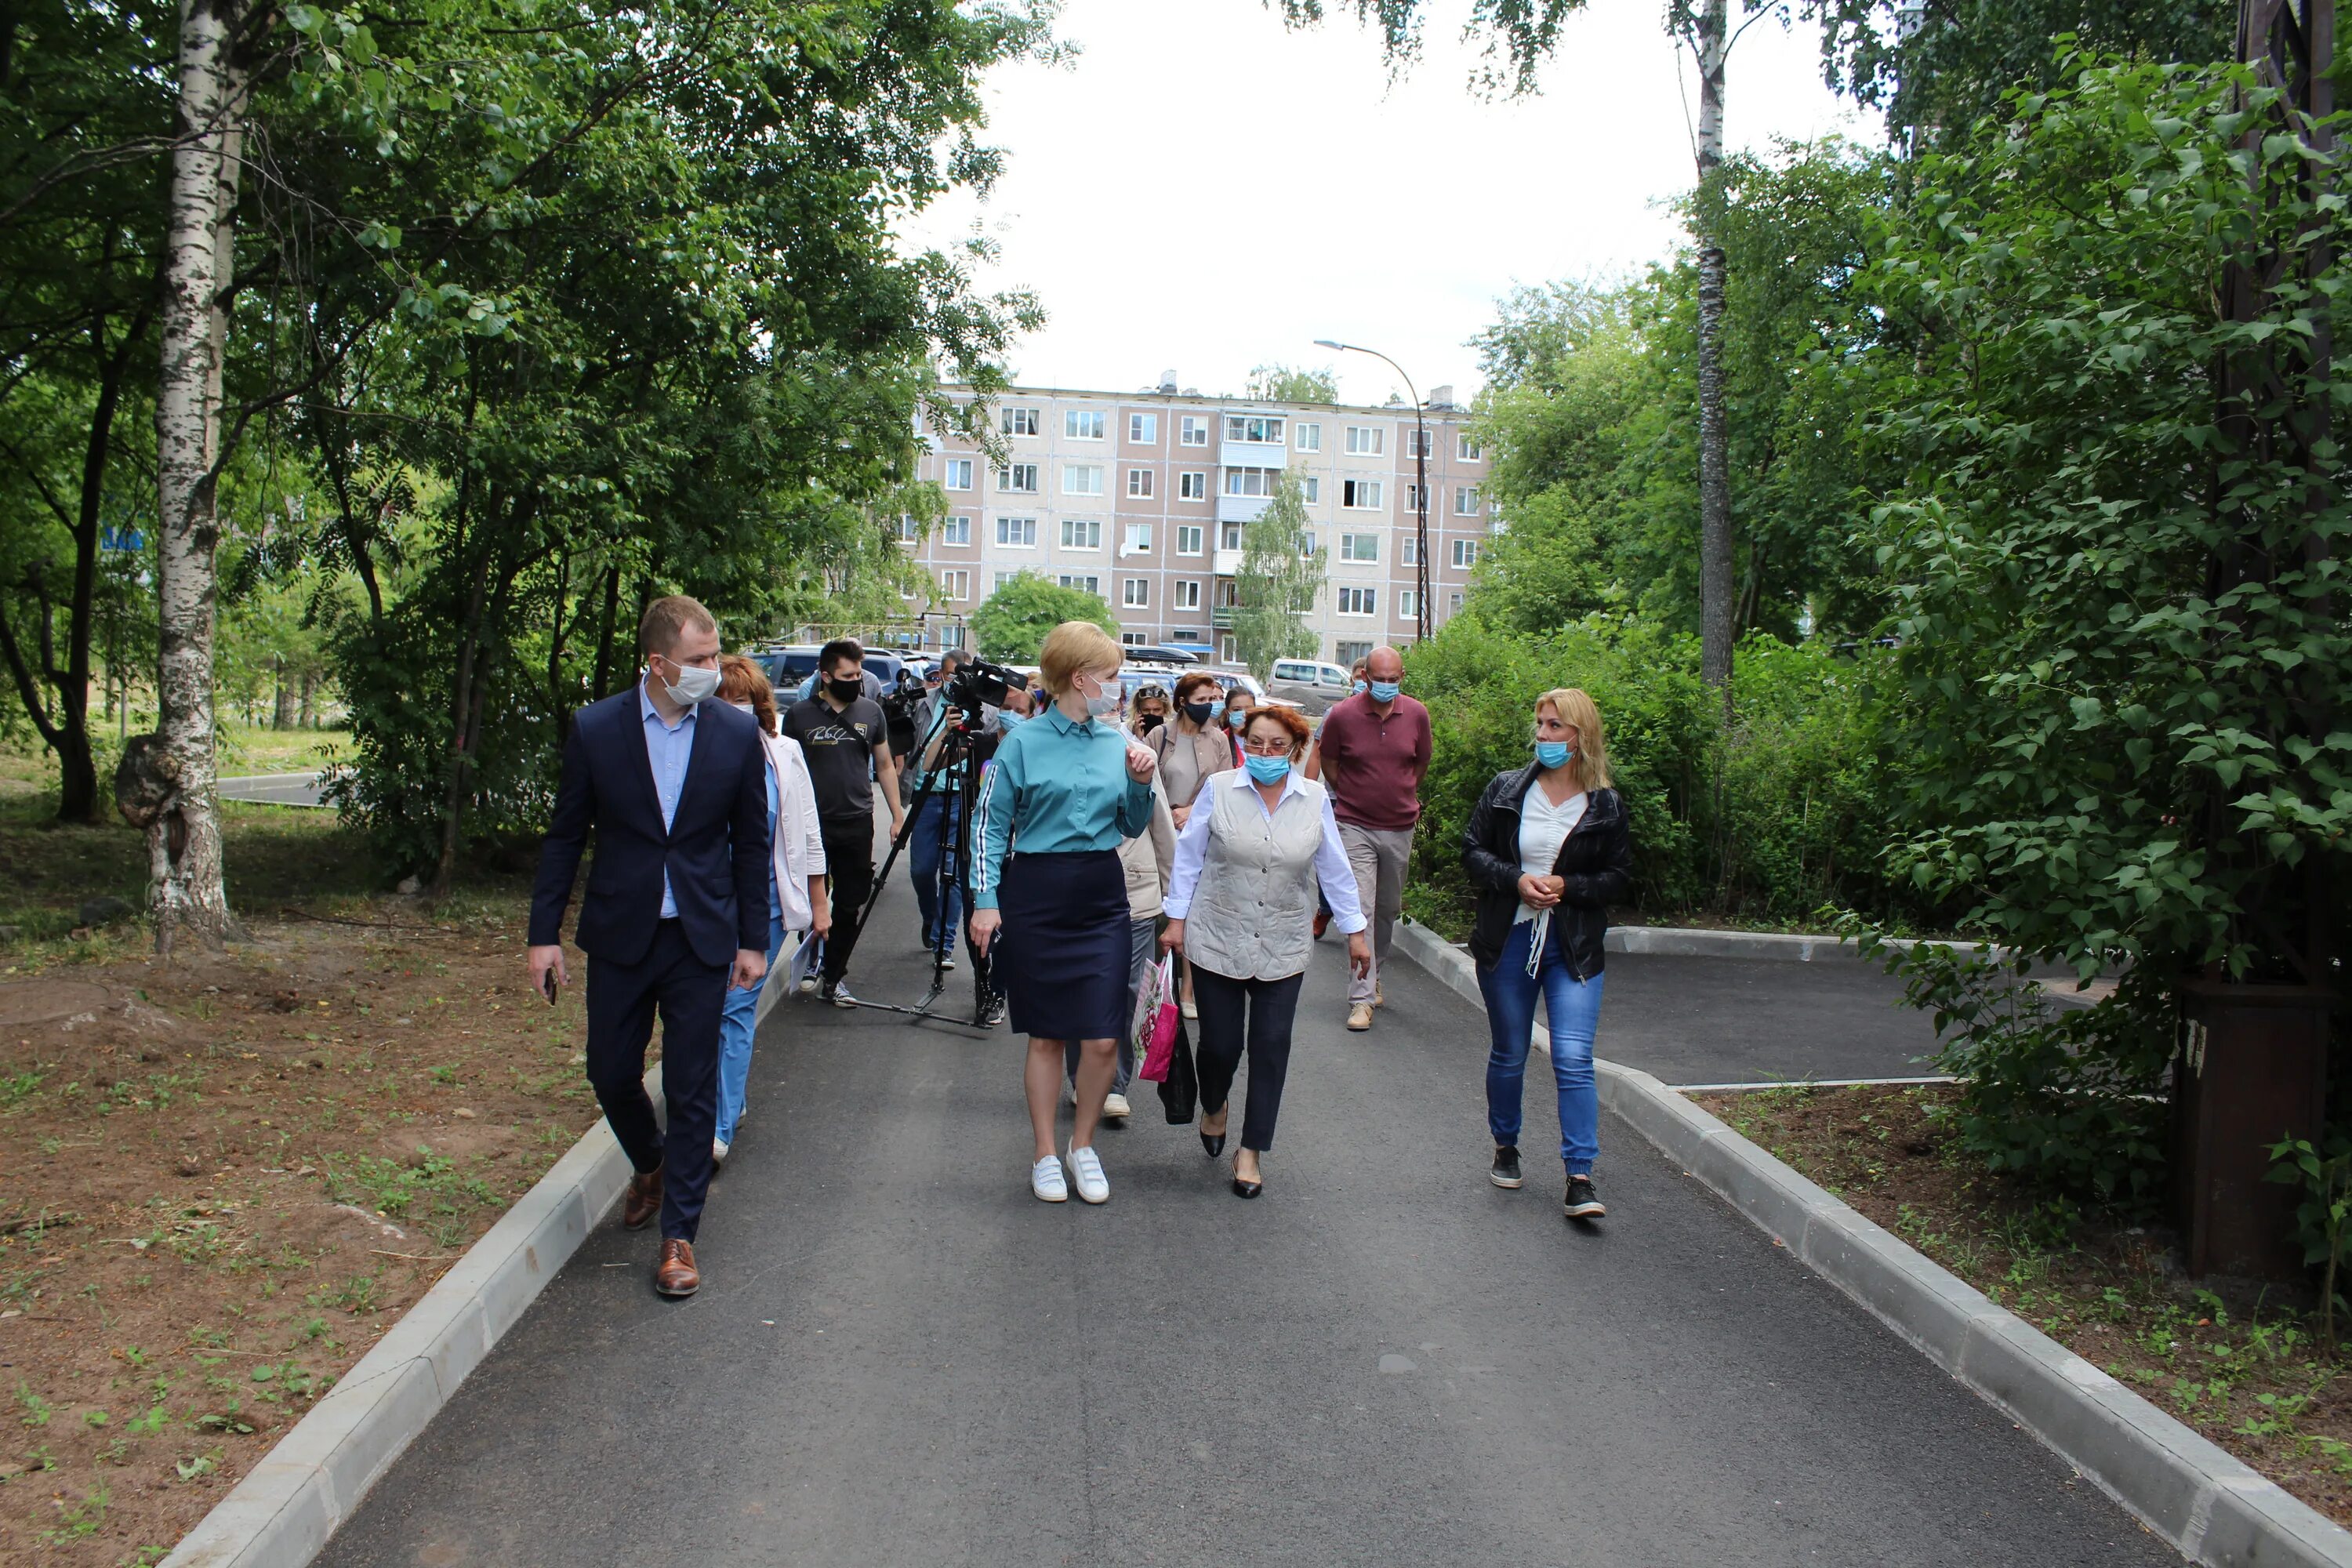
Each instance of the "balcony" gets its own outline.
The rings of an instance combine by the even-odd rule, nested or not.
[[[1286,467],[1287,446],[1278,443],[1261,443],[1224,440],[1220,443],[1219,463],[1225,468],[1254,468],[1280,469]]]
[[[1211,612],[1212,626],[1218,629],[1228,629],[1233,626],[1236,607],[1228,605],[1213,606]]]
[[[1244,553],[1241,549],[1221,549],[1214,551],[1213,558],[1213,571],[1215,576],[1231,577],[1238,574]]]
[[[1271,497],[1233,496],[1221,494],[1217,498],[1216,518],[1219,522],[1239,521],[1244,522],[1254,521],[1264,513],[1271,500]]]

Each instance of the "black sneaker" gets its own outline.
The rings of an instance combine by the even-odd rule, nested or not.
[[[1006,1010],[1006,1000],[1001,993],[989,992],[982,1003],[979,1027],[992,1028],[1004,1020]]]
[[[1605,1207],[1598,1198],[1592,1181],[1589,1175],[1571,1175],[1568,1177],[1563,1207],[1564,1216],[1574,1219],[1594,1219],[1606,1215]]]
[[[825,979],[822,984],[819,994],[820,1001],[843,1008],[855,1008],[858,1003],[847,987],[845,979]]]
[[[1515,1190],[1523,1186],[1523,1175],[1517,1149],[1514,1146],[1502,1145],[1496,1147],[1490,1173],[1490,1180],[1496,1187]]]

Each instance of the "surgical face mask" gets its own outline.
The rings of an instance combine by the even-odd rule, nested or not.
[[[1370,694],[1377,702],[1385,703],[1393,701],[1401,692],[1401,682],[1374,680],[1370,682]]]
[[[844,703],[854,701],[863,694],[864,686],[861,679],[828,679],[826,684],[833,696]]]
[[[673,701],[684,707],[697,706],[715,694],[720,680],[720,672],[715,668],[677,665],[664,655],[661,662],[676,670],[676,679],[664,681],[664,689]]]
[[[747,701],[729,702],[728,705],[747,715],[756,717],[756,709],[752,703]]]
[[[1080,687],[1080,693],[1084,697],[1088,713],[1091,718],[1108,717],[1117,712],[1122,699],[1118,689],[1106,681],[1107,689],[1098,694],[1089,695]]]
[[[1007,709],[1000,711],[998,717],[1000,728],[1009,728],[1016,726],[1026,719],[1027,715]]]
[[[1214,704],[1208,702],[1187,702],[1182,705],[1182,712],[1195,726],[1206,726],[1214,715]]]
[[[1356,695],[1364,694],[1368,689],[1368,681],[1361,679],[1355,679],[1352,684],[1352,693]]]
[[[1287,754],[1268,756],[1253,752],[1245,754],[1245,765],[1252,781],[1261,784],[1271,784],[1282,782],[1291,771],[1292,763]]]
[[[1224,718],[1225,725],[1228,730],[1237,732],[1245,721],[1246,709],[1227,709]]]
[[[1535,744],[1535,752],[1538,764],[1547,769],[1558,768],[1564,765],[1575,757],[1574,749],[1566,742],[1538,741]]]

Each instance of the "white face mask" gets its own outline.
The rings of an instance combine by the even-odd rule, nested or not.
[[[677,673],[676,680],[664,682],[665,690],[673,701],[686,707],[697,706],[715,694],[721,679],[717,668],[672,665]],[[673,663],[665,657],[663,663]]]
[[[756,707],[751,702],[730,702],[730,706],[749,716],[756,717]]]
[[[1120,705],[1121,694],[1115,683],[1117,677],[1097,678],[1107,689],[1102,694],[1084,697],[1091,718],[1103,718],[1114,714]]]

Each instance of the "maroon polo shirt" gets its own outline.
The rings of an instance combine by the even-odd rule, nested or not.
[[[1337,820],[1380,831],[1409,829],[1416,826],[1421,808],[1419,789],[1432,758],[1432,729],[1427,709],[1410,695],[1399,694],[1384,719],[1368,692],[1340,700],[1326,714],[1318,741],[1321,776],[1330,794]]]

